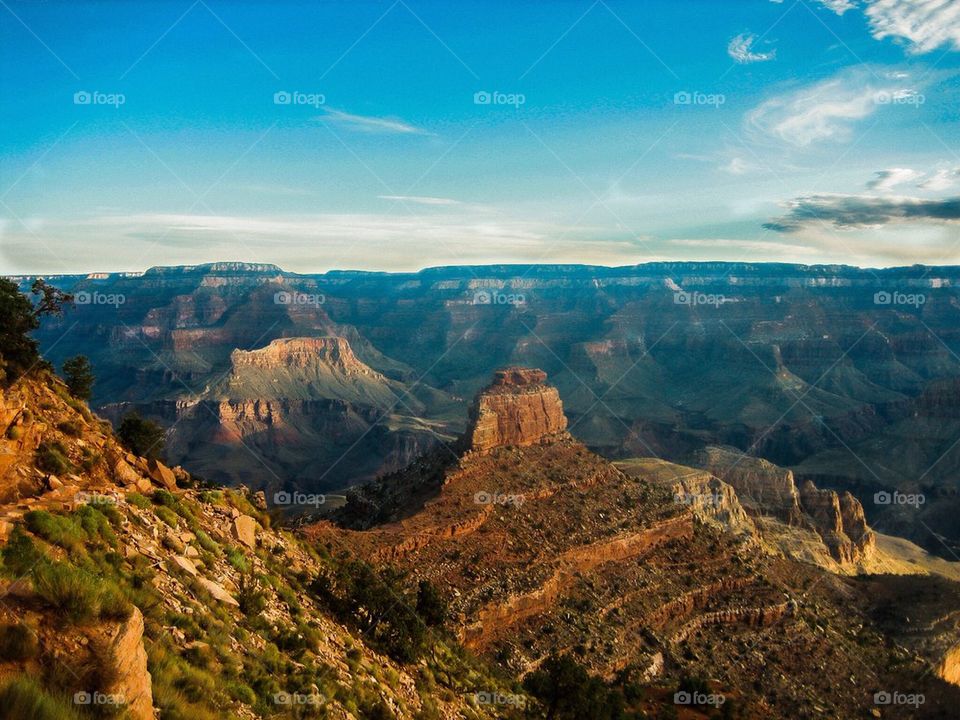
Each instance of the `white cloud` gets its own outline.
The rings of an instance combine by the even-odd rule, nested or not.
[[[899,98],[918,91],[909,86],[906,73],[897,72],[880,75],[865,67],[856,67],[842,71],[835,76],[806,87],[769,99],[747,114],[746,121],[748,126],[796,146],[807,146],[817,142],[849,139],[856,124],[890,102],[890,98]]]
[[[909,52],[915,54],[927,53],[943,45],[952,46],[952,50],[960,50],[960,3],[955,0],[871,0],[865,10],[873,37],[880,39],[889,37],[907,42]]]
[[[719,169],[733,175],[742,175],[755,168],[749,163],[742,158],[735,156],[726,163],[721,165]]]
[[[818,0],[822,5],[836,13],[836,14],[842,16],[846,11],[856,8],[856,3],[851,0]]]
[[[867,183],[867,188],[883,192],[888,192],[899,185],[917,180],[922,177],[924,173],[907,168],[891,168],[875,172],[876,177]]]
[[[939,191],[952,188],[960,178],[960,168],[953,168],[951,169],[941,169],[937,171],[929,178],[918,184],[919,188],[932,191]]]
[[[314,119],[332,121],[356,131],[372,133],[397,134],[414,134],[427,135],[432,134],[425,130],[412,125],[400,119],[383,118],[366,116],[347,113],[338,110],[328,109],[325,114]]]
[[[765,53],[754,52],[753,45],[757,38],[756,34],[748,33],[743,33],[733,38],[728,45],[727,51],[729,56],[739,63],[743,64],[768,61],[774,59],[775,55],[775,49]]]

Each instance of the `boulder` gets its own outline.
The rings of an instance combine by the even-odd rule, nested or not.
[[[239,604],[235,598],[227,592],[223,586],[213,581],[199,576],[196,581],[205,589],[218,601],[233,606],[239,607]]]
[[[154,459],[150,459],[148,465],[148,470],[150,477],[156,482],[171,491],[177,489],[177,479],[175,473],[161,462]]]
[[[143,642],[144,621],[139,608],[133,607],[133,611],[128,619],[121,622],[108,636],[102,660],[105,667],[109,669],[107,676],[116,678],[104,691],[108,694],[122,696],[128,716],[134,720],[155,720],[152,696],[152,680],[147,667],[147,655]]]
[[[256,548],[258,522],[253,517],[241,514],[233,520],[232,526],[234,537],[243,544],[252,549]]]

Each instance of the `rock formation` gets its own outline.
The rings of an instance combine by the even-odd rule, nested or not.
[[[847,492],[840,496],[835,491],[818,489],[809,479],[802,487],[800,493],[802,505],[805,512],[812,520],[814,527],[836,560],[842,563],[846,562],[850,563],[859,561],[871,552],[875,546],[875,535],[866,525],[862,505]]]
[[[545,384],[547,374],[541,370],[512,367],[497,371],[491,384],[479,394],[470,412],[470,418],[464,441],[466,449],[474,451],[484,451],[503,446],[528,446],[565,432],[567,424],[558,391],[554,388]]]
[[[761,458],[753,457],[733,448],[710,446],[698,452],[695,457],[694,464],[705,469],[735,488],[738,498],[745,509],[752,514],[771,515],[789,524],[800,524],[801,512],[799,505],[799,496],[792,471],[777,466]]]

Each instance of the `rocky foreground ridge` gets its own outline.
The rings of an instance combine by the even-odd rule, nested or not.
[[[78,720],[90,715],[147,720],[321,716],[343,720],[375,718],[487,718],[496,714],[475,701],[476,693],[508,692],[513,689],[464,656],[453,641],[421,632],[423,625],[402,593],[374,574],[343,566],[334,556],[316,552],[294,535],[275,527],[262,494],[200,486],[182,469],[132,454],[117,441],[108,424],[94,415],[56,379],[43,372],[18,381],[0,393],[0,718]],[[375,629],[363,624],[364,611],[380,601],[388,614]],[[355,579],[363,587],[331,595],[327,578]]]
[[[319,544],[338,541],[377,566],[393,568],[412,584],[426,579],[449,596],[458,634],[469,647],[522,675],[535,671],[554,652],[570,653],[597,675],[612,682],[636,682],[645,688],[643,710],[655,718],[671,712],[671,689],[691,677],[712,678],[711,688],[727,697],[736,716],[748,718],[859,717],[877,711],[872,697],[878,687],[926,688],[925,717],[947,717],[959,690],[944,681],[952,677],[951,638],[958,628],[960,601],[955,584],[921,576],[909,579],[919,586],[951,587],[940,603],[943,624],[920,633],[931,641],[902,643],[903,633],[880,629],[875,621],[877,586],[866,592],[859,581],[767,549],[761,528],[739,502],[735,488],[704,470],[661,463],[634,464],[628,474],[591,452],[563,431],[562,405],[541,371],[510,369],[500,372],[475,401],[474,419],[459,446],[443,449],[354,493],[335,521],[311,525],[306,534]],[[883,708],[881,717],[911,717],[912,708]],[[903,596],[884,589],[892,607],[902,607]],[[782,481],[781,497],[801,496]],[[822,555],[828,552],[819,535],[809,530]],[[822,516],[825,510],[809,499],[812,510]]]

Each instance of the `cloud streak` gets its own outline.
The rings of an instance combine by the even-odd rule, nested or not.
[[[742,33],[732,39],[728,45],[727,50],[729,56],[738,63],[743,64],[768,61],[775,59],[776,50],[764,53],[754,52],[753,45],[757,39],[757,35],[750,33]]]
[[[355,131],[378,134],[431,135],[432,133],[396,118],[386,118],[358,115],[332,109],[328,109],[324,115],[314,118],[321,121],[330,121]]]
[[[901,196],[886,197],[834,194],[816,194],[797,198],[786,203],[787,214],[762,226],[766,229],[786,233],[796,232],[810,225],[824,223],[840,228],[849,229],[884,226],[889,224],[928,223],[944,224],[960,222],[960,197],[937,199],[925,199]]]

